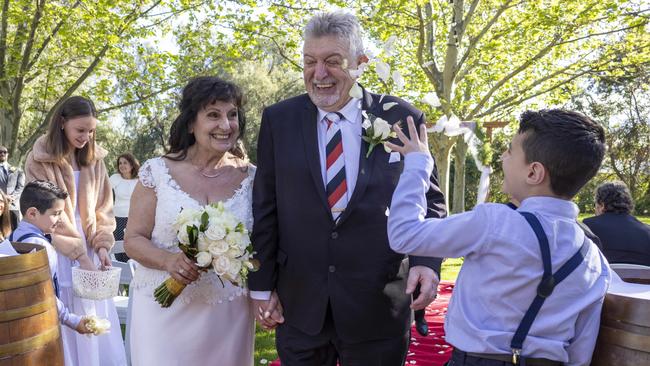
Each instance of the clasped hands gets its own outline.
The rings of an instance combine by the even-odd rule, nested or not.
[[[283,308],[279,300],[277,293],[273,291],[269,300],[261,300],[253,299],[254,312],[256,319],[260,326],[266,330],[270,330],[274,329],[280,324],[284,323]]]
[[[419,283],[420,287],[420,295],[415,299],[411,305],[411,309],[418,310],[424,308],[435,299],[439,280],[435,272],[431,268],[424,266],[414,266],[409,271],[406,290],[406,294],[412,294]],[[284,323],[283,308],[279,300],[277,293],[273,291],[269,300],[259,300],[253,299],[254,312],[258,323],[266,330],[271,330]]]

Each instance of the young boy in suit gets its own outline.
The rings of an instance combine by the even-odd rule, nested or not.
[[[86,326],[88,319],[69,312],[63,303],[58,297],[57,266],[57,253],[51,243],[50,234],[54,231],[60,220],[60,216],[64,208],[64,200],[69,194],[50,182],[39,180],[28,183],[25,187],[20,198],[20,205],[23,218],[16,229],[11,234],[9,240],[13,241],[38,244],[44,246],[47,252],[51,273],[57,298],[57,306],[60,323],[82,334],[91,332]]]
[[[587,117],[575,112],[553,109],[522,113],[518,132],[502,156],[504,176],[503,190],[521,205],[515,210],[503,204],[479,204],[471,211],[440,219],[424,219],[424,196],[433,164],[427,144],[426,129],[421,127],[419,137],[409,117],[410,140],[396,128],[403,146],[388,145],[405,155],[405,167],[393,197],[388,224],[390,247],[397,252],[428,256],[465,258],[449,306],[445,322],[446,340],[455,347],[449,365],[589,365],[598,332],[602,305],[611,277],[607,260],[577,224],[578,207],[570,200],[599,170],[605,151],[604,129]]]

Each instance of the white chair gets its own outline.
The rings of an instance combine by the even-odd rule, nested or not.
[[[136,262],[131,259],[126,263],[115,260],[111,260],[114,267],[118,267],[122,269],[120,279],[120,294],[119,294],[113,298],[120,324],[125,324],[125,347],[127,359],[130,366],[130,326],[131,320],[132,296],[127,296],[126,289],[132,280],[136,266]]]
[[[115,243],[109,254],[110,254],[111,259],[115,261],[116,260],[115,255],[115,254],[120,253],[125,253],[124,246],[124,242],[120,240],[121,241],[115,241]]]

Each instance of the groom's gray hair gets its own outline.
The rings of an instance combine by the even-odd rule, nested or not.
[[[364,50],[362,38],[362,32],[360,24],[356,16],[339,10],[340,11],[326,12],[320,13],[312,17],[308,22],[305,27],[303,35],[305,40],[312,38],[316,38],[328,36],[333,36],[338,38],[343,41],[348,43],[351,55],[357,57],[364,54]]]

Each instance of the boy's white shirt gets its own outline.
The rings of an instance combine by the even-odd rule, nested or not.
[[[43,245],[46,250],[52,278],[57,273],[58,267],[58,255],[54,247],[46,240],[40,237],[31,237],[23,240],[22,242]],[[82,318],[82,317],[69,311],[63,302],[57,297],[56,299],[58,312],[60,323],[65,325],[75,330]],[[43,235],[42,231],[32,224],[22,220],[14,232],[14,239],[16,240],[26,233],[31,232],[39,233]]]
[[[425,197],[433,164],[431,157],[423,153],[409,153],[405,158],[404,170],[393,196],[388,223],[388,234],[391,248],[397,252],[434,257],[465,257],[448,310],[445,322],[446,340],[465,352],[510,354],[510,341],[525,312],[534,298],[543,271],[539,245],[532,229],[518,212],[500,204],[480,204],[471,211],[441,219],[425,219],[426,202]],[[611,276],[607,262],[593,242],[583,263],[559,285],[546,301],[532,326],[524,345],[523,355],[560,361],[568,365],[589,365],[598,332],[602,304]],[[553,271],[555,271],[579,249],[585,239],[584,233],[576,223],[579,208],[571,202],[549,197],[531,197],[523,201],[519,211],[533,212],[540,221],[549,241]]]

